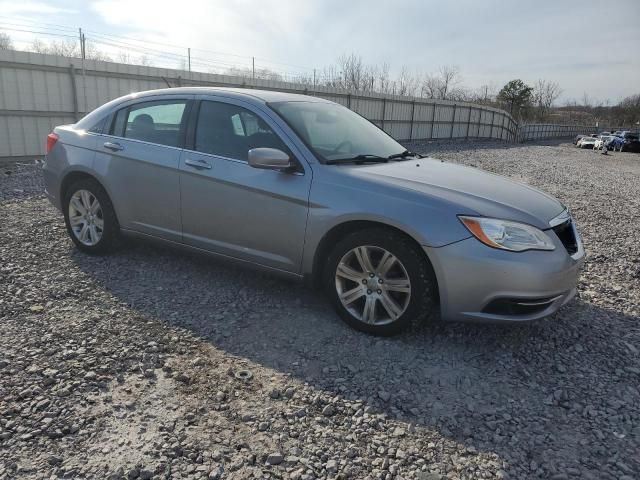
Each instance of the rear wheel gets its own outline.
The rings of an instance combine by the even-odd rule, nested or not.
[[[63,209],[66,227],[71,239],[80,250],[92,254],[99,254],[108,252],[115,248],[118,242],[120,233],[119,226],[112,204],[105,190],[96,180],[89,178],[83,178],[73,183],[66,191],[64,195]]]
[[[376,335],[388,336],[399,332],[410,325],[413,320],[424,318],[434,311],[437,288],[432,268],[424,253],[408,238],[391,230],[374,228],[352,233],[339,242],[329,256],[325,276],[325,287],[334,307],[342,319],[353,328]]]

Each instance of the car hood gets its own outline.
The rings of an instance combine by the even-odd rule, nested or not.
[[[558,200],[547,194],[536,189],[501,176],[475,168],[450,163],[430,158],[416,160],[369,165],[354,168],[353,173],[359,176],[363,176],[377,183],[411,190],[455,204],[459,214],[472,214],[524,222],[544,229],[549,228],[549,221],[561,213],[565,208]]]

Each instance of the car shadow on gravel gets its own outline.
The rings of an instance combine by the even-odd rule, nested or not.
[[[429,429],[476,450],[495,453],[505,462],[507,474],[516,466],[563,462],[562,457],[579,459],[581,450],[610,441],[593,435],[608,435],[605,425],[598,425],[596,417],[589,414],[589,391],[621,390],[626,382],[616,369],[614,345],[607,342],[606,322],[638,322],[615,312],[576,300],[548,320],[526,325],[502,326],[433,323],[419,326],[395,338],[375,338],[352,330],[340,321],[320,294],[301,285],[261,273],[229,266],[203,257],[137,243],[108,257],[90,257],[70,248],[70,257],[87,276],[143,317],[169,326],[187,329],[216,348],[304,382],[321,391],[359,400],[401,422]],[[583,477],[589,478],[583,467]]]

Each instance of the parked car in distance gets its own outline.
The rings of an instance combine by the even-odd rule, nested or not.
[[[585,136],[578,141],[576,145],[579,148],[588,148],[593,149],[595,146],[597,139],[597,138],[590,136]]]
[[[416,320],[439,314],[446,321],[517,322],[539,319],[554,313],[574,296],[584,253],[581,240],[568,209],[549,194],[479,169],[447,163],[410,152],[374,124],[341,105],[316,97],[261,90],[200,87],[157,90],[123,96],[93,111],[76,124],[56,127],[49,136],[43,170],[47,196],[63,213],[68,233],[79,250],[94,255],[114,250],[121,235],[151,239],[323,286],[338,315],[353,328],[374,334],[391,335]]]
[[[573,140],[573,144],[576,145],[579,140],[588,135],[581,134],[579,134],[575,136]]]
[[[607,148],[607,150],[611,150],[610,146],[609,146],[611,142],[614,138],[614,136],[610,135],[600,135],[596,141],[593,148],[598,150],[602,149]]]
[[[617,146],[621,152],[625,151],[630,152],[640,152],[640,139],[638,135],[630,132],[623,132],[623,135],[621,137],[621,141],[617,141]]]

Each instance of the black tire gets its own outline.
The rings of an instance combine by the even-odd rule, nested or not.
[[[437,305],[437,284],[432,266],[425,254],[412,240],[404,235],[390,229],[380,228],[372,228],[349,234],[338,242],[330,253],[327,262],[324,274],[324,287],[336,311],[343,320],[354,329],[378,336],[388,336],[396,334],[410,326],[413,321],[422,320],[433,315]],[[411,291],[408,304],[402,314],[390,323],[377,325],[364,322],[353,315],[344,307],[339,297],[336,285],[336,272],[339,264],[343,257],[353,249],[360,246],[378,247],[388,251],[400,261],[405,269],[411,284]]]
[[[79,250],[89,254],[99,255],[113,251],[120,243],[120,227],[111,201],[108,195],[102,186],[95,180],[91,178],[84,178],[75,182],[64,192],[63,203],[63,210],[66,227],[69,235]],[[76,236],[72,229],[69,218],[69,204],[73,195],[80,190],[88,190],[98,201],[102,211],[102,218],[104,226],[100,240],[94,245],[87,245],[81,242]]]

